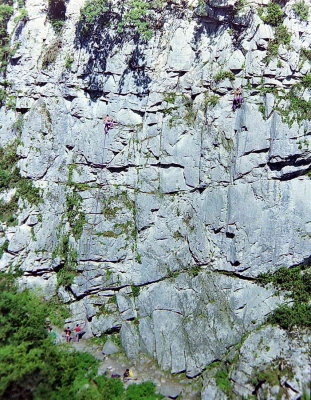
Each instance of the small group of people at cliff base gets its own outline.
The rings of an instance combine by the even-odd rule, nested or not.
[[[75,328],[73,329],[74,333],[74,336],[72,336],[72,330],[68,327],[64,329],[64,336],[67,344],[68,343],[71,341],[78,342],[86,332],[81,328],[80,324],[76,324]]]
[[[104,129],[104,133],[107,134],[109,130],[113,128],[115,124],[115,123],[111,117],[107,114],[103,119]]]
[[[233,92],[234,97],[233,98],[233,103],[232,107],[233,111],[234,111],[242,105],[243,101],[242,89],[240,87],[236,89]]]

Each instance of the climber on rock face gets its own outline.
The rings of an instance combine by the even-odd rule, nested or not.
[[[234,96],[233,101],[233,105],[232,107],[233,111],[237,110],[235,109],[241,106],[243,102],[243,99],[242,92],[241,88],[238,88],[233,91]]]
[[[113,127],[114,123],[112,119],[109,115],[106,115],[103,120],[104,126],[104,132],[105,134],[108,133],[109,129],[111,129]]]

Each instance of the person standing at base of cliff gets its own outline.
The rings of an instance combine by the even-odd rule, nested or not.
[[[48,328],[48,335],[51,339],[53,343],[56,343],[57,341],[57,335],[55,331],[53,330],[52,326],[49,325]]]
[[[112,119],[109,115],[106,115],[103,120],[104,126],[104,133],[107,134],[109,130],[110,129],[112,128],[114,123]]]
[[[232,107],[233,111],[237,110],[235,109],[241,106],[243,102],[243,99],[242,92],[241,88],[238,88],[233,91],[234,96],[233,101],[233,105]]]
[[[79,341],[85,333],[85,331],[83,331],[80,325],[81,324],[76,324],[76,327],[74,329],[76,337],[76,341],[79,342]]]
[[[71,337],[71,330],[68,326],[67,329],[66,327],[64,331],[65,333],[66,343],[69,343],[72,338]]]

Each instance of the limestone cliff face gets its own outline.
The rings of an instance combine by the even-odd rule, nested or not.
[[[0,263],[1,270],[18,266],[23,273],[19,284],[42,289],[47,297],[56,295],[70,306],[73,322],[87,320],[89,336],[120,331],[123,347],[129,357],[137,358],[142,351],[155,358],[161,367],[172,372],[185,372],[189,378],[204,373],[203,399],[225,399],[228,395],[217,387],[214,376],[206,366],[216,360],[232,361],[230,376],[237,399],[254,393],[259,398],[277,398],[274,385],[255,389],[250,378],[260,368],[279,364],[281,359],[290,364],[295,378],[286,375],[288,398],[298,398],[308,381],[307,336],[299,332],[294,339],[278,327],[262,326],[268,314],[285,299],[274,295],[274,289],[259,286],[254,279],[261,273],[308,262],[311,252],[310,172],[311,125],[302,111],[291,108],[290,90],[310,72],[310,63],[304,55],[311,43],[311,25],[298,18],[293,9],[294,0],[286,2],[284,24],[290,34],[290,45],[280,44],[278,56],[269,57],[269,45],[275,38],[275,28],[263,22],[257,10],[268,1],[247,1],[238,12],[233,1],[176,1],[161,11],[161,27],[154,30],[151,40],[141,40],[133,30],[119,33],[112,25],[94,25],[89,35],[82,35],[79,19],[84,0],[69,0],[66,4],[66,20],[61,33],[57,35],[47,17],[47,0],[26,0],[28,19],[9,23],[12,42],[17,48],[8,65],[5,79],[12,84],[7,90],[16,100],[16,110],[4,105],[0,110],[0,136],[2,148],[18,138],[18,164],[22,176],[29,178],[41,191],[42,201],[36,205],[20,199],[17,226],[2,225],[2,243],[7,242]],[[233,89],[242,86],[245,102],[236,111],[232,110]],[[105,136],[102,119],[108,113],[117,123]],[[297,95],[307,102],[310,94],[307,87]],[[6,202],[15,194],[13,189],[1,193]]]

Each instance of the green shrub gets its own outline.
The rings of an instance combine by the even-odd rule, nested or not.
[[[303,303],[297,303],[296,301],[293,305],[289,305],[285,304],[281,305],[274,310],[272,314],[268,318],[268,322],[278,325],[284,329],[291,329],[296,326],[305,327],[311,328],[311,305]]]
[[[283,22],[284,18],[284,13],[280,5],[274,2],[270,2],[265,8],[261,17],[264,22],[268,24],[273,26],[277,26]]]
[[[159,400],[164,399],[164,396],[157,394],[154,393],[155,389],[155,385],[151,382],[145,382],[141,385],[139,385],[133,384],[129,385],[125,395],[124,400]]]
[[[306,75],[301,79],[301,84],[304,88],[309,89],[311,88],[311,73],[310,73]]]
[[[61,303],[57,297],[53,297],[53,298],[49,300],[46,302],[47,308],[47,315],[48,319],[52,324],[56,326],[61,327],[65,324],[65,320],[69,318],[70,316],[70,312],[68,306],[67,306],[63,303]]]
[[[309,6],[306,4],[304,0],[299,0],[301,1],[297,1],[293,6],[293,9],[295,13],[300,19],[305,20],[307,21],[308,19],[309,10]]]
[[[26,9],[25,8],[21,8],[19,11],[19,14],[14,18],[14,22],[16,23],[23,20],[25,21],[28,20],[28,13]]]
[[[73,234],[76,239],[80,239],[83,231],[83,228],[86,222],[86,217],[85,213],[81,211],[82,199],[80,195],[76,192],[72,192],[72,193],[67,195],[66,200],[66,213],[68,220],[70,226]]]
[[[109,0],[88,0],[85,5],[81,10],[80,17],[80,23],[82,27],[82,34],[86,35],[90,33],[94,26],[100,22],[102,25],[109,22],[109,18],[106,14],[110,9],[111,5]]]
[[[229,78],[227,79],[231,80],[231,81],[235,79],[235,74],[230,71],[220,71],[213,78],[215,82],[219,82],[223,80]]]
[[[15,195],[8,202],[0,201],[0,219],[2,222],[6,222],[10,225],[14,225],[16,222],[16,215],[18,208],[18,200],[20,199],[25,200],[31,204],[38,205],[42,200],[40,196],[40,189],[34,187],[32,181],[24,177],[21,177],[19,169],[16,165],[19,159],[19,158],[16,152],[20,141],[16,140],[4,149],[0,147],[0,191],[10,189],[16,189]]]
[[[262,394],[263,398],[271,398],[268,394],[270,388],[274,387],[275,389],[278,388],[278,392],[276,393],[274,398],[277,399],[286,398],[288,394],[287,389],[282,383],[283,381],[290,380],[294,378],[292,367],[288,365],[284,359],[279,358],[275,359],[267,365],[262,365],[258,368],[254,370],[253,375],[249,381],[255,388],[262,387]]]
[[[65,68],[68,70],[70,70],[74,61],[74,57],[72,55],[68,54],[65,59]]]
[[[10,57],[16,51],[16,47],[12,49],[10,47],[10,39],[9,35],[7,31],[7,25],[14,11],[13,4],[13,0],[0,0],[0,71],[5,74],[7,64]],[[19,14],[15,17],[14,21],[15,23],[21,20],[27,20],[27,12],[24,6],[24,2],[20,0],[16,4],[19,8]],[[12,99],[11,101],[11,106],[13,106]],[[0,107],[2,105],[0,100]]]
[[[311,61],[311,50],[306,48],[302,48],[301,51],[301,55],[304,60],[306,60]]]
[[[286,45],[289,45],[291,40],[291,34],[290,34],[285,26],[281,24],[282,25],[277,26],[275,30],[275,39],[278,43]]]
[[[23,199],[27,200],[30,204],[37,205],[42,202],[42,199],[40,195],[40,189],[33,186],[33,184],[31,180],[26,178],[20,178],[16,185],[17,187],[17,195],[21,197]]]
[[[276,288],[278,293],[285,291],[287,292],[286,296],[293,299],[293,305],[285,304],[282,305],[272,312],[268,318],[268,322],[278,324],[285,329],[290,329],[295,326],[306,327],[311,327],[311,306],[309,303],[311,299],[311,267],[303,265],[290,268],[285,268],[283,267],[273,273],[267,273],[259,275],[257,279],[260,284],[265,285],[272,283]]]
[[[218,370],[217,371],[215,375],[215,379],[217,387],[226,393],[230,393],[231,390],[232,392],[232,386],[229,378],[229,374],[227,370],[223,368]]]
[[[7,95],[7,93],[5,89],[1,88],[0,89],[0,107],[4,106],[6,101]]]
[[[176,92],[169,92],[165,94],[164,101],[171,104],[174,104],[176,100],[177,95]]]
[[[311,297],[311,268],[307,266],[303,265],[289,268],[283,267],[273,273],[267,272],[269,273],[260,274],[257,279],[260,284],[265,285],[271,283],[277,288],[278,292],[283,291],[289,292],[288,296],[294,299],[301,301],[308,301]]]
[[[215,107],[218,104],[219,100],[219,96],[217,95],[211,94],[207,94],[206,92],[204,102],[206,107],[211,106],[211,107]]]
[[[266,61],[267,62],[268,62],[273,58],[277,57],[278,55],[279,46],[282,44],[287,45],[289,45],[291,40],[291,34],[290,34],[285,26],[281,24],[276,27],[275,32],[275,36],[273,40],[269,42],[267,50]]]
[[[196,119],[197,113],[194,108],[193,102],[192,98],[183,94],[182,97],[182,101],[185,108],[185,111],[183,117],[184,120],[187,124],[192,125],[194,124]]]
[[[4,202],[3,200],[0,200],[0,221],[6,223],[10,226],[14,226],[18,223],[17,222],[18,198],[16,196],[12,196],[14,197],[8,202]]]
[[[65,288],[69,287],[72,283],[77,274],[77,269],[76,271],[77,264],[77,260],[78,256],[77,252],[74,248],[70,241],[69,235],[62,235],[57,246],[53,251],[52,258],[59,256],[62,260],[62,264],[61,268],[57,271],[57,280],[58,286],[64,286]]]
[[[4,253],[8,248],[9,243],[8,239],[7,241],[6,239],[0,247],[0,259],[1,259]]]
[[[10,18],[13,14],[13,8],[11,3],[11,5],[6,2],[2,0],[0,2],[0,45],[1,47],[7,44],[8,39],[7,28],[7,24]]]
[[[140,292],[140,287],[138,286],[133,286],[135,285],[131,286],[133,296],[136,297],[138,297]]]
[[[304,89],[305,91],[304,85],[308,85],[308,79],[303,83],[299,83],[291,88],[289,92],[279,99],[284,99],[288,103],[288,107],[284,107],[277,106],[276,109],[280,114],[284,122],[288,123],[291,126],[295,120],[299,123],[305,120],[311,120],[311,100],[306,100],[302,97]]]
[[[148,17],[149,17],[151,10],[152,2],[148,2],[141,0],[128,0],[128,6],[127,10],[124,14],[118,26],[118,31],[123,32],[125,27],[134,27],[139,34],[142,38],[147,40],[151,38],[153,34],[151,27],[151,22]]]

